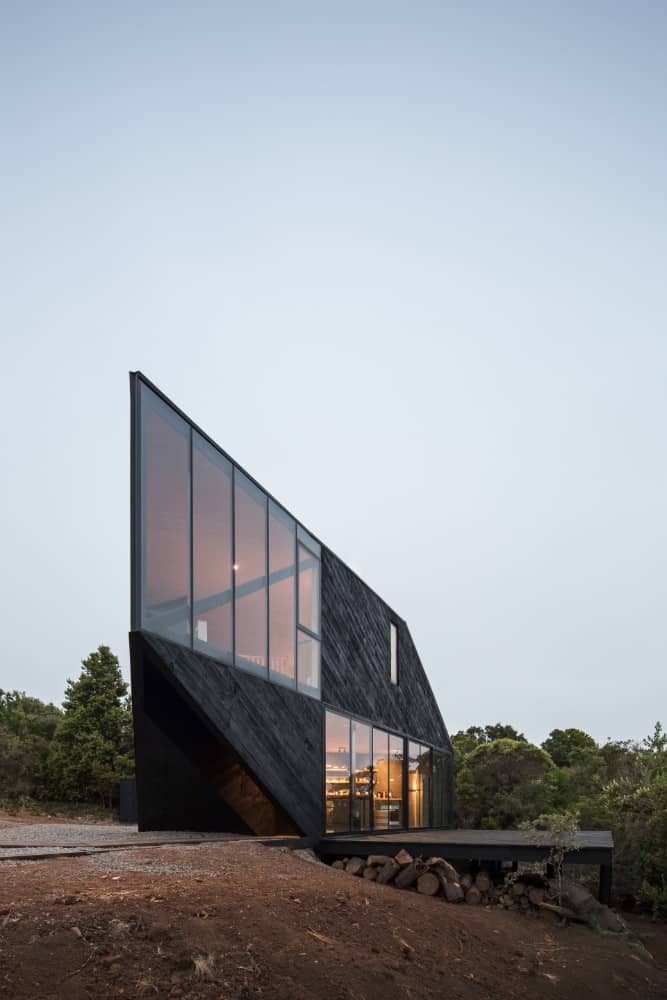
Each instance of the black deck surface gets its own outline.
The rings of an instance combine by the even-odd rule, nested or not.
[[[321,853],[332,855],[367,855],[371,853],[393,855],[401,846],[416,854],[440,855],[454,859],[497,860],[542,860],[557,843],[545,833],[537,834],[514,830],[431,830],[328,835],[322,838],[318,846]],[[574,863],[591,864],[611,864],[613,857],[613,838],[610,831],[580,831],[574,835],[575,849],[567,853],[566,860]]]

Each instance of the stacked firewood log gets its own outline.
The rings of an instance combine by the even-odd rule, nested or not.
[[[380,884],[390,884],[399,889],[409,889],[428,896],[441,896],[449,903],[465,903],[469,905],[494,906],[535,915],[539,912],[546,913],[564,922],[570,920],[588,923],[606,930],[620,931],[624,929],[623,923],[613,911],[599,903],[589,891],[576,883],[566,882],[561,885],[538,874],[528,873],[519,877],[516,873],[494,877],[487,870],[479,870],[474,876],[469,873],[459,873],[453,865],[439,857],[414,857],[402,848],[394,857],[371,855],[366,858],[352,857],[334,861],[332,867]]]

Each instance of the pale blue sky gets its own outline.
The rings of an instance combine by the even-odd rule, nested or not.
[[[643,736],[667,712],[666,519],[667,7],[661,3],[468,4],[24,3],[0,9],[0,157],[2,545],[0,686],[58,700],[83,655],[104,641],[128,664],[129,590],[129,368],[142,370],[407,618],[451,732],[473,723],[510,721],[539,741],[555,726],[582,726],[599,739]]]

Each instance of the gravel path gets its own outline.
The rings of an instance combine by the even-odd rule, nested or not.
[[[139,832],[136,825],[70,824],[23,823],[7,825],[3,823],[0,827],[0,859],[4,856],[17,854],[17,848],[33,849],[42,847],[60,849],[67,848],[154,845],[166,843],[198,843],[245,839],[237,834],[191,832],[187,831],[165,831]]]

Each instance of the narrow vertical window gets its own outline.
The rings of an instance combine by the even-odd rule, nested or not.
[[[404,759],[404,741],[402,737],[391,735],[389,739],[389,827],[403,827],[403,781]]]
[[[423,810],[422,813],[422,826],[428,827],[432,826],[431,811],[432,785],[432,756],[430,747],[422,745],[420,748],[420,766]]]
[[[390,826],[389,817],[389,734],[381,729],[373,728],[373,772],[372,776],[373,798],[373,829],[386,829]]]
[[[320,580],[321,576],[320,545],[298,525],[297,530],[298,567],[297,612],[298,629],[297,634],[297,682],[298,690],[313,697],[319,697],[320,691]]]
[[[298,548],[299,568],[299,624],[315,634],[319,634],[320,626],[320,562],[318,558],[300,543]]]
[[[390,675],[391,683],[397,685],[398,683],[398,632],[397,627],[394,623],[390,623]]]
[[[411,741],[408,745],[408,758],[409,762],[408,779],[408,820],[410,828],[422,828],[431,826],[431,796],[432,774],[431,751],[429,747]]]
[[[451,769],[451,762],[449,756],[442,751],[432,750],[432,813],[430,826],[437,827],[447,827],[449,784]]]
[[[267,560],[266,536],[267,518],[267,497],[242,474],[235,471],[235,657],[236,665],[266,676],[267,610],[266,564]]]
[[[269,500],[269,675],[272,680],[296,687],[295,626],[295,599],[296,577],[295,554],[295,522],[277,505]]]
[[[184,645],[191,643],[190,614],[190,426],[143,384],[141,390],[142,465],[141,474],[141,500],[142,550],[141,626]]]
[[[423,817],[423,791],[420,767],[420,756],[421,748],[419,744],[409,741],[408,746],[408,824],[410,828],[419,828],[424,826]]]
[[[352,720],[351,729],[351,829],[365,831],[370,830],[371,753],[371,727],[358,721]]]
[[[194,595],[193,618],[193,646],[211,654],[231,658],[233,645],[232,638],[232,464],[198,434],[193,432],[193,583]]]
[[[325,761],[326,783],[326,832],[347,832],[350,827],[350,719],[331,712],[326,712],[326,733],[325,738],[326,756]]]

